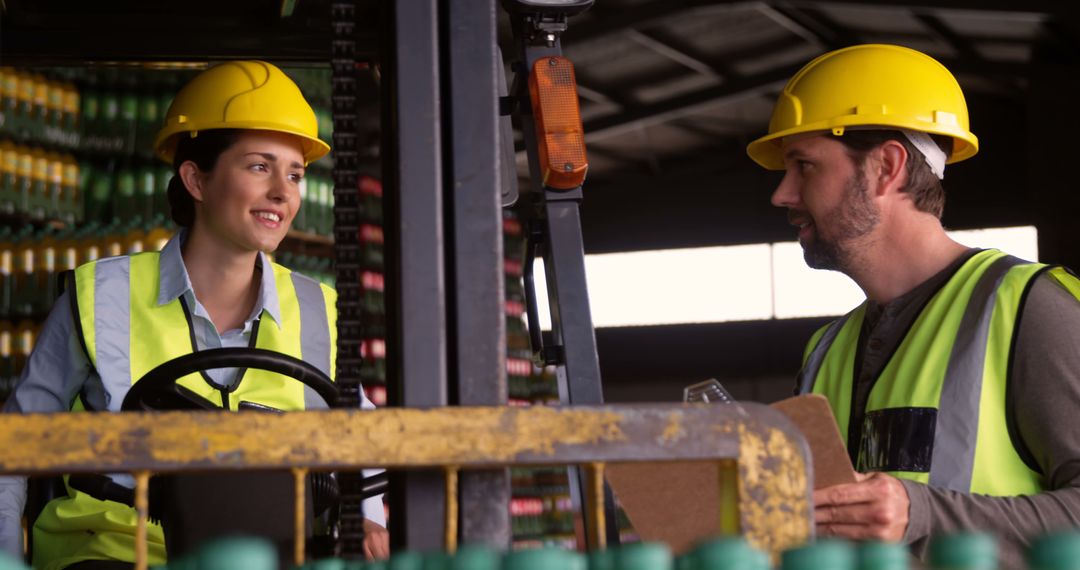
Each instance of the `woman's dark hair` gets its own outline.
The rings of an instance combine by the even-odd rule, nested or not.
[[[174,173],[168,185],[167,196],[173,221],[181,227],[190,227],[194,224],[195,210],[194,199],[186,188],[179,174],[179,168],[186,161],[193,161],[202,172],[209,172],[213,170],[221,154],[238,141],[241,132],[236,129],[216,129],[199,132],[195,138],[185,133],[179,135],[173,162]]]
[[[926,163],[921,152],[899,131],[891,130],[850,130],[836,139],[845,145],[850,156],[861,166],[871,150],[880,146],[889,140],[895,140],[906,148],[909,158],[906,165],[907,184],[900,190],[909,194],[918,210],[929,213],[941,219],[945,202],[945,194],[941,182]],[[949,157],[953,149],[953,141],[949,136],[930,134],[931,138],[940,149]]]

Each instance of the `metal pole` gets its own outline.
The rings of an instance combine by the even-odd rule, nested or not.
[[[447,237],[451,243],[447,250],[448,283],[453,287],[448,305],[450,380],[458,405],[502,405],[507,402],[504,291],[501,203],[502,167],[498,117],[499,69],[502,64],[497,48],[495,0],[442,1],[446,16],[442,51],[448,59],[443,117],[446,179]],[[510,486],[508,469],[484,471],[466,471],[461,474],[461,540],[465,543],[481,543],[500,550],[510,546]]]
[[[381,58],[389,71],[383,99],[389,106],[382,133],[393,140],[384,141],[384,170],[388,191],[386,196],[388,353],[387,358],[388,399],[391,406],[430,407],[447,405],[446,285],[444,267],[444,228],[438,8],[436,0],[384,3],[387,21],[383,27],[390,42]],[[412,471],[391,477],[391,540],[395,549],[429,550],[442,548],[444,535],[445,487],[441,471]]]

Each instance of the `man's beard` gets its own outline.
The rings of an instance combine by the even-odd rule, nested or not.
[[[843,200],[834,211],[821,216],[823,222],[827,220],[830,230],[827,236],[823,230],[823,226],[814,221],[814,235],[803,245],[805,261],[809,267],[816,269],[834,270],[843,272],[852,266],[852,262],[858,252],[850,251],[850,242],[871,232],[880,221],[879,213],[875,207],[869,194],[869,186],[861,164],[845,187]]]

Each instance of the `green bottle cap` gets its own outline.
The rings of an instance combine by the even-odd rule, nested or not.
[[[610,549],[598,550],[591,551],[588,555],[588,566],[589,570],[615,570],[615,551]]]
[[[125,198],[130,198],[135,195],[136,185],[136,178],[134,172],[128,168],[124,168],[119,174],[117,178],[117,192]]]
[[[827,539],[815,542],[802,547],[783,552],[781,568],[785,570],[820,570],[824,569],[835,570],[854,570],[856,566],[856,558],[854,550],[848,542],[840,540]]]
[[[498,570],[501,560],[499,553],[492,549],[481,545],[465,545],[459,549],[451,559],[448,568],[451,570]]]
[[[503,559],[503,570],[532,570],[565,569],[572,568],[577,563],[575,554],[565,550],[551,547],[524,550],[508,553]]]
[[[994,539],[985,533],[970,532],[944,536],[933,540],[930,546],[930,567],[939,570],[993,570],[997,568],[997,548]]]
[[[387,565],[388,570],[422,570],[423,558],[420,553],[412,551],[401,551],[403,552],[394,553],[390,558]]]
[[[278,568],[278,561],[276,549],[270,542],[263,539],[253,538],[236,537],[225,539],[217,540],[202,547],[198,555],[199,562],[198,566],[200,570],[274,570]]]
[[[689,562],[688,569],[699,570],[727,569],[734,570],[769,570],[769,560],[766,554],[752,547],[742,538],[733,537],[713,540],[703,543],[685,557]]]
[[[910,555],[908,550],[903,544],[873,541],[864,543],[858,547],[859,570],[908,570],[910,566]]]
[[[0,570],[30,570],[22,562],[0,551]]]
[[[630,544],[620,547],[615,553],[615,570],[673,570],[673,559],[671,551],[665,544],[653,542],[643,542],[641,543]]]
[[[450,558],[445,552],[436,551],[426,553],[423,555],[422,570],[446,570],[449,568]]]
[[[1080,533],[1074,531],[1051,534],[1036,540],[1029,553],[1028,562],[1031,570],[1080,570]]]
[[[305,565],[305,568],[312,570],[345,570],[345,562],[343,559],[335,558],[327,558],[311,562]]]

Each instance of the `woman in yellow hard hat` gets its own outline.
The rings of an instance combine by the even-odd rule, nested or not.
[[[302,359],[334,378],[336,295],[332,289],[271,262],[265,254],[278,248],[298,211],[305,166],[329,153],[329,146],[318,138],[316,116],[296,85],[278,68],[266,62],[241,61],[220,64],[197,75],[177,94],[155,143],[155,154],[176,169],[167,191],[173,219],[182,228],[161,251],[99,260],[77,268],[71,284],[52,311],[14,393],[6,404],[5,412],[118,411],[131,385],[157,365],[201,349],[247,346],[271,350]],[[67,495],[49,502],[33,524],[34,568],[130,568],[134,558],[135,511],[116,498],[130,493],[133,483],[128,475],[99,476],[92,491],[70,482]],[[226,409],[303,410],[327,405],[312,389],[267,371],[223,369],[190,375],[177,381],[195,400]],[[25,494],[22,479],[4,478],[0,480],[0,547],[21,554],[21,531],[16,539]],[[388,556],[388,540],[380,499],[365,501],[365,551],[370,559]],[[164,538],[160,526],[150,525],[149,561],[152,566],[165,563]],[[364,398],[364,408],[374,407]]]

